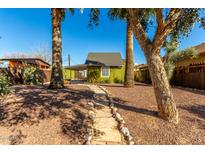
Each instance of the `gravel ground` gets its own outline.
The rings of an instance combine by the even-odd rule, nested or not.
[[[86,107],[87,102],[91,101],[92,93],[88,88],[84,86],[74,85],[69,85],[65,88],[60,90],[47,90],[47,88],[42,86],[14,86],[15,93],[11,94],[5,98],[0,98],[0,144],[84,144],[84,137],[86,130],[86,125],[88,121],[87,113],[88,111]]]
[[[157,107],[154,92],[152,86],[144,84],[137,83],[133,88],[125,88],[121,85],[103,85],[112,95],[119,102],[123,104],[118,106],[119,112],[125,120],[128,127],[130,131],[134,138],[135,144],[205,144],[205,92],[202,92],[180,88],[172,88],[173,93],[177,106],[179,113],[179,117],[180,121],[178,125],[172,124],[165,121],[161,119],[157,116]]]

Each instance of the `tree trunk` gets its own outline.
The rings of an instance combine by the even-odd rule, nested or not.
[[[179,20],[180,15],[182,11],[182,9],[178,9],[172,8],[174,9],[171,9],[165,21],[163,19],[163,11],[158,9],[159,10],[155,9],[157,21],[157,27],[155,35],[153,40],[151,41],[144,30],[141,23],[140,17],[138,16],[139,12],[139,9],[129,9],[129,14],[130,16],[132,29],[135,36],[139,44],[142,49],[147,60],[148,65],[152,82],[158,106],[159,112],[159,116],[160,116],[164,119],[170,122],[177,123],[178,121],[178,114],[172,93],[169,87],[169,83],[166,74],[164,66],[162,60],[160,56],[160,50],[164,43],[167,37],[173,29],[177,20]]]
[[[61,29],[61,10],[59,9],[52,9],[52,70],[51,79],[50,83],[49,88],[53,89],[62,88],[64,87],[63,79],[62,64],[62,46]]]
[[[133,38],[132,29],[130,24],[130,20],[131,19],[127,18],[127,26],[126,43],[126,63],[125,68],[124,85],[126,87],[133,87],[134,85],[134,71],[133,54]]]
[[[177,123],[178,123],[178,114],[175,103],[173,97],[166,74],[165,70],[164,65],[158,51],[156,54],[154,54],[146,55],[147,60],[151,78],[155,94],[159,112],[159,116],[166,120],[170,122]]]

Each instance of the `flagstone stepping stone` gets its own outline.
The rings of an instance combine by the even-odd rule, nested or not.
[[[98,131],[97,136],[94,132],[94,136],[92,137],[91,144],[96,145],[104,145],[109,144],[113,145],[118,144],[125,144],[125,142],[123,136],[118,129],[118,125],[117,121],[113,117],[111,111],[111,109],[107,106],[101,104],[97,104],[103,107],[99,108],[96,108],[95,112],[93,128]],[[106,97],[106,93],[96,85],[87,85],[95,94],[93,95],[98,95],[100,96],[105,95]]]

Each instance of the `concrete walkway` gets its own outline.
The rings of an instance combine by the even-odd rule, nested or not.
[[[91,144],[97,145],[114,144],[125,144],[124,141],[122,134],[120,132],[117,127],[118,123],[116,121],[112,116],[110,108],[107,106],[101,105],[103,106],[98,109],[97,108],[95,112],[94,125],[94,129],[97,133],[98,131],[97,135],[94,136],[91,142]],[[87,85],[95,94],[96,95],[106,95],[104,91],[101,90],[98,86],[94,85]]]

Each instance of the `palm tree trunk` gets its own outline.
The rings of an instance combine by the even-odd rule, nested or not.
[[[49,88],[53,89],[62,88],[64,87],[63,79],[62,64],[62,46],[61,29],[61,18],[62,20],[61,13],[61,9],[52,9],[52,70],[51,79],[50,83]]]
[[[124,85],[126,87],[133,87],[134,85],[134,71],[133,54],[133,38],[132,29],[130,24],[130,20],[131,19],[127,18],[127,26],[126,43],[126,63],[125,68]]]

